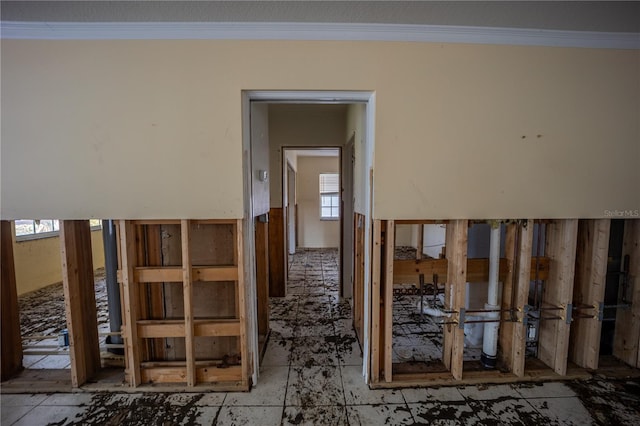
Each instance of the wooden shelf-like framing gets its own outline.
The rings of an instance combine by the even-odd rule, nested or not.
[[[187,387],[193,387],[203,383],[223,385],[227,389],[235,387],[239,390],[249,389],[246,335],[246,315],[243,262],[242,220],[194,220],[130,221],[122,220],[119,224],[120,252],[120,266],[119,276],[122,285],[123,317],[123,336],[125,341],[126,377],[130,385],[135,387],[147,383],[186,383]],[[194,265],[192,249],[193,225],[232,225],[233,241],[232,247],[214,248],[216,241],[211,241],[209,250],[233,250],[233,265]],[[180,234],[181,266],[147,266],[142,259],[148,259],[153,248],[145,243],[141,226],[179,226]],[[219,282],[234,282],[234,298],[227,303],[236,305],[230,309],[237,314],[232,318],[196,318],[194,314],[195,299],[199,297],[194,288],[195,282],[203,282],[214,287]],[[146,319],[142,312],[148,312],[151,297],[141,287],[155,283],[178,283],[182,284],[183,318]],[[236,337],[239,343],[238,354],[228,354],[235,360],[230,365],[227,359],[215,359],[203,360],[197,359],[196,337]],[[173,339],[184,339],[184,360],[149,361],[148,339]],[[157,358],[162,351],[155,351],[152,358]]]

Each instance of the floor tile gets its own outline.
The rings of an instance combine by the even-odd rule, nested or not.
[[[404,399],[400,390],[382,389],[378,389],[372,390],[364,383],[364,379],[362,375],[362,368],[357,366],[346,366],[341,368],[342,372],[342,378],[347,405],[364,404],[374,404],[405,403]]]
[[[32,365],[42,360],[45,356],[43,355],[23,355],[23,357],[22,364],[25,369],[31,368]]]
[[[595,424],[588,411],[577,397],[559,397],[557,398],[538,398],[528,399],[528,401],[540,414],[548,420],[546,423],[552,423],[567,425],[590,425]]]
[[[326,337],[335,335],[333,324],[327,324],[317,325],[316,321],[316,325],[312,325],[308,326],[302,325],[297,329],[297,337]]]
[[[53,423],[64,424],[80,421],[85,410],[85,407],[69,406],[39,406],[34,408],[18,420],[14,425],[17,426],[28,426],[45,425]]]
[[[215,425],[216,420],[221,410],[221,406],[198,406],[197,410],[195,414],[195,424],[204,426]]]
[[[81,406],[90,404],[94,395],[90,393],[59,393],[48,396],[39,406],[54,406],[58,405],[69,406]]]
[[[350,426],[359,425],[365,426],[384,425],[414,425],[413,417],[410,410],[406,404],[389,404],[387,405],[355,405],[346,407]]]
[[[35,363],[30,366],[30,369],[66,369],[70,368],[70,360],[68,355],[49,355]]]
[[[26,405],[19,405],[15,406],[3,406],[0,411],[0,425],[10,425],[17,421],[24,416],[30,411],[34,408],[34,406]]]
[[[335,338],[339,362],[341,366],[362,366],[363,362],[363,355],[358,340],[355,338],[338,335]]]
[[[216,426],[246,426],[251,425],[272,426],[276,426],[281,424],[282,415],[283,411],[283,407],[276,407],[264,406],[258,407],[236,406],[231,407],[227,406],[223,406],[220,410],[217,420]]]
[[[524,399],[502,398],[494,400],[470,401],[469,405],[475,410],[476,414],[485,412],[485,418],[489,417],[494,420],[499,424],[518,425],[542,425],[547,423],[546,419]]]
[[[336,346],[332,343],[330,338],[322,337],[298,337],[293,340],[293,344],[290,361],[292,366],[304,366],[308,367],[317,366],[337,366],[338,362]]]
[[[287,383],[289,372],[289,367],[264,367],[261,372],[259,377],[258,384],[252,388],[251,392],[229,392],[224,402],[224,406],[278,406],[282,407],[284,404],[285,394],[287,387]]]
[[[456,387],[441,387],[439,388],[427,388],[427,401],[460,401],[464,400],[464,397]]]
[[[350,424],[347,420],[347,412],[345,406],[323,406],[301,407],[290,406],[285,408],[282,425],[308,425],[313,426],[317,425],[336,426],[346,426]]]
[[[472,408],[465,401],[451,401],[449,402],[432,402],[408,404],[414,419],[417,424],[444,425],[476,424],[480,419],[474,413]]]
[[[493,400],[499,398],[517,398],[521,395],[513,389],[510,385],[473,385],[469,386],[462,386],[458,387],[459,392],[466,398],[470,400]]]
[[[43,402],[49,396],[45,394],[0,394],[0,403],[3,408],[10,406],[36,406]]]
[[[345,399],[340,375],[340,371],[338,367],[327,366],[323,367],[291,367],[287,389],[286,398],[286,406],[300,406],[304,407],[321,405],[325,406],[332,405],[345,405]]]
[[[227,393],[217,392],[209,392],[211,393],[206,393],[202,395],[202,396],[196,403],[197,406],[221,406],[225,399]]]
[[[576,393],[569,387],[565,384],[560,382],[549,382],[545,383],[523,383],[514,385],[514,389],[524,398],[541,398],[564,397],[575,397]]]
[[[293,345],[294,338],[282,338],[271,336],[268,343],[267,349],[260,365],[264,367],[275,366],[288,366],[290,363],[291,352]]]
[[[455,387],[442,387],[438,388],[413,388],[402,389],[401,391],[407,403],[426,402],[434,402],[441,401],[445,402],[456,401],[464,401],[465,399],[458,389]]]
[[[292,338],[296,336],[297,322],[295,319],[288,319],[286,320],[270,320],[269,324],[273,337],[286,338]]]

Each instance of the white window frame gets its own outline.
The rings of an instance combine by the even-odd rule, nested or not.
[[[16,233],[15,238],[16,242],[20,242],[41,239],[57,237],[59,236],[59,220],[55,219],[20,219],[21,222],[28,221],[32,221],[32,228],[35,231],[27,234],[18,235],[16,227],[18,220],[14,221],[14,228]],[[36,226],[38,226],[37,222],[41,222],[44,221],[52,221],[53,231],[41,232],[37,232]],[[90,227],[91,231],[94,231],[102,229],[101,221],[98,219],[92,219],[92,221],[98,221],[98,224],[95,224]]]
[[[329,221],[340,220],[340,178],[339,173],[321,173],[319,176],[319,199],[320,203],[319,207],[320,211],[320,220]],[[337,178],[337,183],[334,188],[333,186],[327,191],[323,186],[323,176],[327,175],[335,175]],[[324,206],[323,201],[325,197],[330,197],[331,201],[330,206]],[[330,216],[323,215],[323,210],[329,208],[331,212]],[[337,215],[332,215],[335,209]],[[332,202],[335,198],[335,204]]]

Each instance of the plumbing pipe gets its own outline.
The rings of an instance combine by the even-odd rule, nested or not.
[[[498,282],[498,278],[500,255],[500,221],[491,221],[490,247],[489,270],[489,276],[487,302],[484,308],[489,311],[497,311],[500,307],[498,304],[498,295],[499,289]],[[489,320],[497,320],[494,322],[487,322],[484,324],[483,347],[481,358],[481,362],[485,368],[495,368],[497,359],[497,346],[500,312],[486,312],[485,317]]]
[[[117,280],[118,259],[117,258],[117,242],[115,224],[114,220],[102,220],[103,236],[103,240],[105,260],[105,268],[109,319],[111,332],[121,332],[122,318],[120,299],[120,289]],[[106,339],[106,344],[122,344],[124,340],[119,336],[108,335]],[[114,348],[109,348],[108,351],[117,354],[123,354],[123,349]]]

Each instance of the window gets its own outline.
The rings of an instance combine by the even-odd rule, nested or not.
[[[16,240],[20,241],[57,236],[59,233],[59,220],[46,219],[36,220],[27,220],[24,219],[15,221]],[[101,228],[101,220],[97,219],[93,219],[89,221],[92,230],[96,230]]]
[[[337,220],[340,216],[339,182],[339,174],[331,173],[326,173],[324,174],[320,174],[319,178],[320,196],[320,218],[323,220]]]

